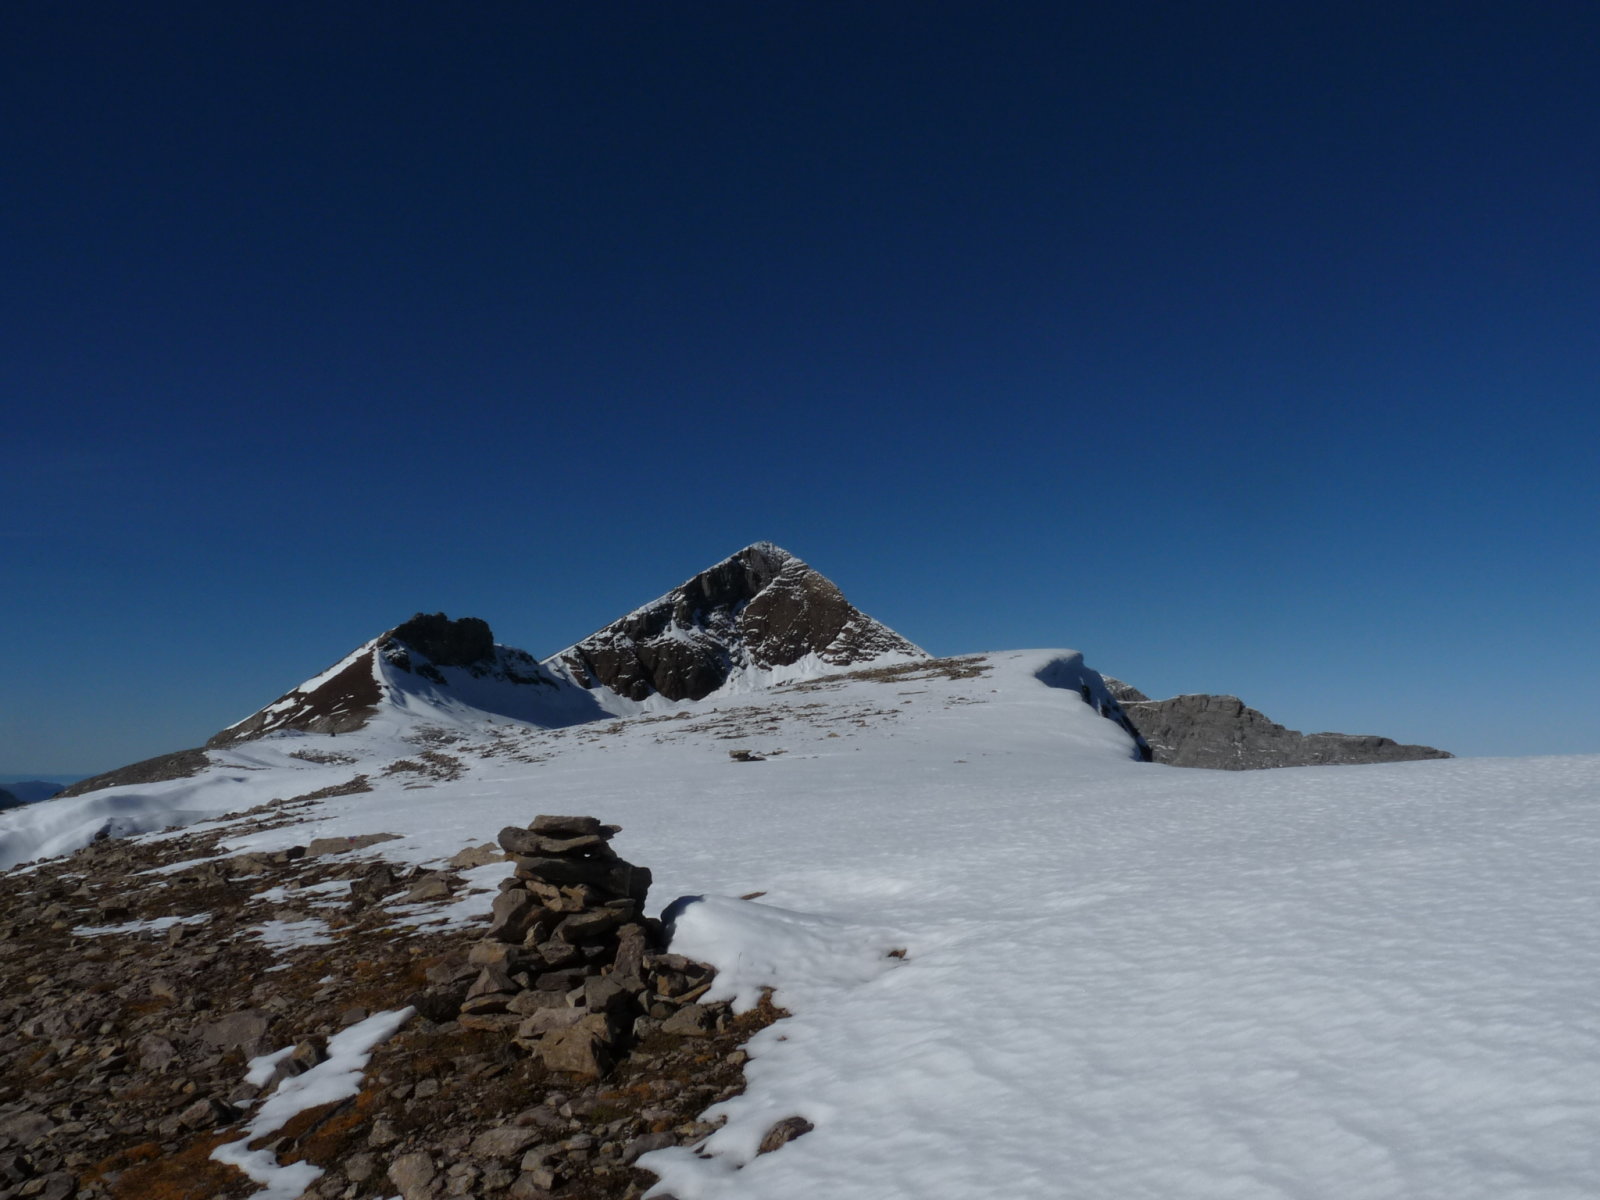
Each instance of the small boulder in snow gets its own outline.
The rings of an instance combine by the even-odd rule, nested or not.
[[[790,1116],[778,1122],[767,1131],[760,1144],[757,1154],[766,1154],[777,1150],[791,1141],[812,1131],[816,1126],[801,1116]]]
[[[504,855],[500,848],[489,842],[475,847],[464,848],[448,860],[448,865],[456,869],[467,870],[487,865],[504,859]]]

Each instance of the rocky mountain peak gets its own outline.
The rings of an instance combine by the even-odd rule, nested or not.
[[[384,668],[407,673],[436,686],[447,686],[443,668],[460,669],[477,678],[494,675],[512,683],[543,682],[536,661],[524,652],[497,647],[488,623],[476,617],[452,619],[441,613],[419,613],[377,637],[322,674],[298,686],[258,712],[211,737],[207,747],[227,746],[285,728],[321,733],[344,733],[364,726],[382,699]]]
[[[689,579],[676,588],[546,661],[546,665],[588,688],[603,686],[635,702],[659,694],[671,700],[698,700],[721,687],[742,669],[768,670],[794,665],[809,656],[828,666],[858,666],[885,657],[925,657],[920,648],[852,606],[833,583],[793,555],[769,542],[757,542]]]

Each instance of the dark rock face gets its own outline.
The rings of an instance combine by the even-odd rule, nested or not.
[[[1173,766],[1242,770],[1290,766],[1366,764],[1452,757],[1449,753],[1426,746],[1400,744],[1386,737],[1332,733],[1302,734],[1279,725],[1233,696],[1201,694],[1184,695],[1156,701],[1121,681],[1106,677],[1105,682],[1126,715],[1148,744],[1155,762]]]
[[[886,655],[924,656],[918,647],[853,607],[834,584],[795,557],[769,543],[756,543],[547,661],[585,687],[604,686],[629,699],[641,700],[658,693],[672,700],[699,700],[723,685],[741,667],[767,668],[790,665],[810,654],[831,665],[842,667],[865,664]]]
[[[24,802],[12,793],[0,787],[0,810],[4,810],[9,808],[20,807]]]
[[[569,680],[584,688],[606,687],[628,699],[641,700],[658,693],[672,700],[700,699],[721,687],[738,669],[788,666],[810,655],[839,668],[868,664],[887,655],[927,657],[919,648],[850,605],[833,583],[771,543],[756,543],[548,661],[554,676],[529,654],[495,644],[490,626],[481,619],[417,613],[329,670],[209,738],[205,748],[220,749],[285,729],[336,735],[360,729],[374,716],[398,670],[416,677],[417,689],[450,687],[446,671],[463,672],[474,679],[516,685],[498,694],[518,693],[503,712],[523,712],[530,689],[559,696]],[[75,785],[64,794],[73,795],[117,784],[155,782],[194,774],[209,764],[202,749],[157,758]],[[566,723],[600,716],[569,704],[559,718]]]
[[[211,761],[203,749],[187,749],[141,761],[73,784],[57,794],[63,798],[76,796],[105,788],[133,784],[145,784],[193,776],[208,766]]]
[[[442,613],[426,614],[419,613],[397,627],[388,636],[407,645],[437,666],[469,666],[493,660],[495,649],[491,628],[483,619],[469,617],[452,620]]]

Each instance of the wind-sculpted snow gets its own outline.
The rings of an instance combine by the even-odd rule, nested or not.
[[[237,774],[213,771],[192,779],[170,780],[150,785],[109,788],[76,797],[53,799],[25,809],[0,812],[0,870],[37,858],[71,853],[101,836],[128,836],[189,824],[214,814],[248,808],[264,799],[252,781]]]
[[[733,1197],[1135,1197],[1586,1197],[1600,1185],[1600,1013],[1591,999],[1600,950],[1593,920],[1592,862],[1600,827],[1600,759],[1283,771],[1219,782],[1148,767],[1122,786],[1051,780],[1016,761],[1003,795],[922,791],[891,823],[840,820],[806,839],[821,869],[774,892],[781,904],[876,920],[906,937],[906,963],[874,979],[820,987],[800,969],[778,991],[797,1016],[757,1037],[749,1093],[715,1109],[730,1120],[708,1143],[713,1159],[667,1150],[645,1160],[681,1200]],[[782,931],[766,923],[693,940],[697,952],[734,970],[748,954],[783,960]],[[762,1130],[793,1112],[817,1129],[771,1157],[753,1158]],[[872,900],[831,898],[837,871],[877,884]]]
[[[347,734],[271,738],[229,751],[234,768],[125,795],[216,813],[366,775],[373,791],[327,795],[291,810],[302,822],[240,835],[229,851],[266,851],[323,837],[391,831],[384,856],[429,865],[543,811],[587,812],[622,826],[617,851],[655,870],[654,904],[696,895],[676,913],[686,947],[722,968],[722,985],[743,1001],[764,985],[793,1013],[751,1042],[747,1092],[714,1109],[728,1121],[698,1155],[664,1150],[643,1159],[679,1200],[1169,1200],[1194,1197],[1270,1200],[1588,1200],[1600,1192],[1600,934],[1593,878],[1600,837],[1600,757],[1439,761],[1246,773],[1189,771],[1135,762],[1131,738],[1065,681],[1082,663],[1067,652],[1030,652],[883,666],[672,711],[556,729],[451,726],[443,743],[404,723]],[[815,1127],[772,1154],[755,1154],[766,1129],[792,1115]],[[440,746],[458,768],[429,775],[391,767]]]

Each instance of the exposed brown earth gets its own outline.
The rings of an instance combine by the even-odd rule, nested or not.
[[[375,676],[372,658],[375,648],[354,659],[340,671],[309,692],[292,692],[243,721],[221,731],[208,740],[207,747],[223,747],[254,738],[276,729],[291,728],[305,731],[337,734],[361,728],[370,718],[382,698]]]

